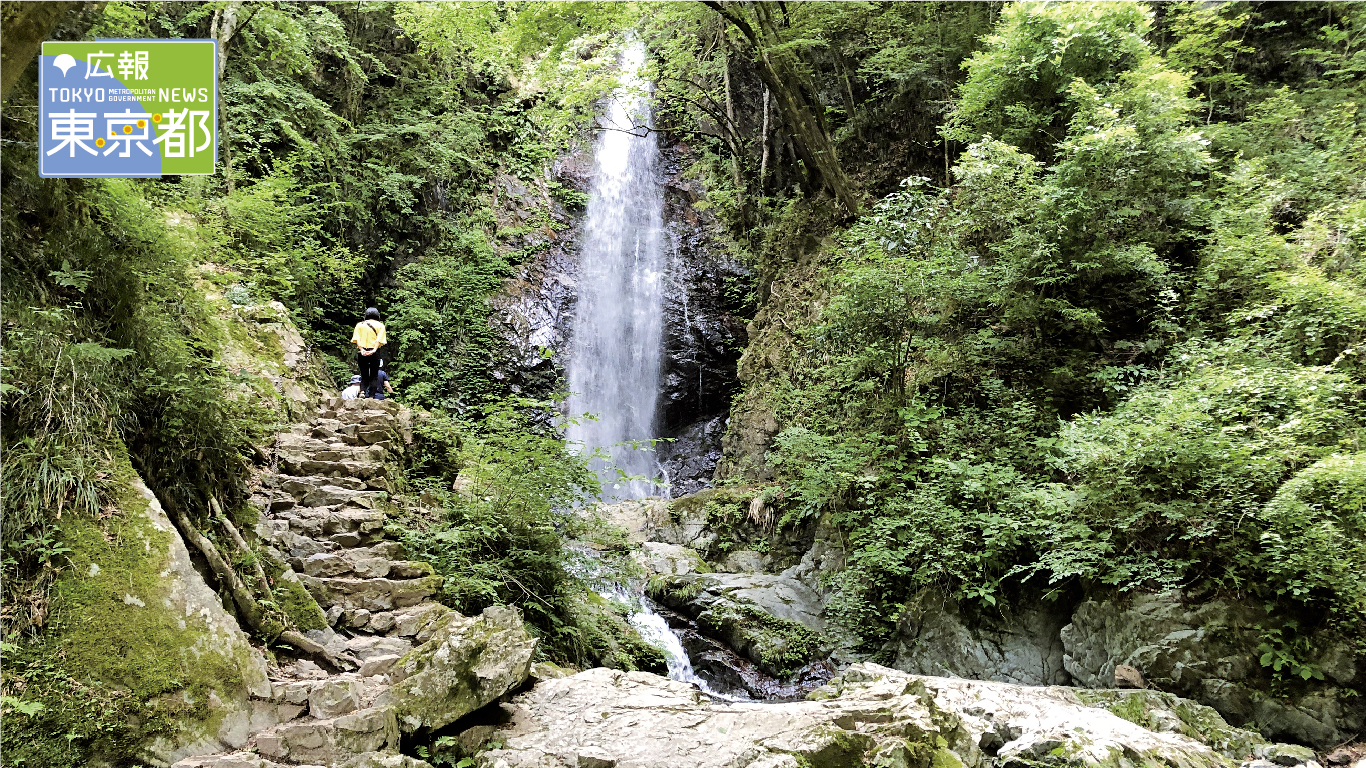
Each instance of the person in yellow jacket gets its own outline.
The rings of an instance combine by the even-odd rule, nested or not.
[[[386,343],[385,328],[380,319],[379,311],[375,308],[366,308],[364,320],[356,325],[351,340],[357,347],[357,360],[362,383],[361,390],[365,396],[373,398],[378,384],[378,373],[380,362],[379,351]]]

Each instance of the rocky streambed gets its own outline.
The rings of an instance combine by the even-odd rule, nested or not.
[[[481,753],[475,764],[484,768],[678,768],[851,768],[858,766],[945,768],[1042,765],[1166,766],[1189,768],[1245,763],[1263,766],[1313,764],[1313,752],[1298,746],[1269,744],[1254,733],[1229,727],[1213,710],[1178,699],[1137,691],[1090,695],[1074,689],[915,676],[865,662],[853,666],[802,701],[772,704],[714,701],[689,685],[647,673],[596,669],[559,679],[547,679],[499,706],[502,724],[477,726],[481,738],[498,746]]]

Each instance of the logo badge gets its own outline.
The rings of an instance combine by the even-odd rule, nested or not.
[[[119,177],[159,177],[172,174],[207,175],[215,173],[218,135],[217,43],[213,40],[98,40],[75,42],[43,42],[40,65],[40,176],[76,178]]]

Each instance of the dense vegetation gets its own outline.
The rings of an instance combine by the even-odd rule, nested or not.
[[[982,609],[1083,588],[1164,589],[1259,598],[1284,626],[1366,638],[1366,462],[1361,406],[1366,377],[1366,137],[1359,102],[1366,65],[1366,9],[1349,3],[1130,3],[231,3],[216,3],[116,2],[66,18],[51,37],[218,37],[224,54],[222,172],[217,177],[86,181],[36,178],[36,68],[4,98],[3,217],[3,635],[26,680],[70,704],[44,721],[69,763],[92,743],[131,743],[156,725],[110,715],[84,730],[91,701],[117,714],[122,691],[89,683],[41,648],[62,627],[50,588],[70,559],[61,521],[110,514],[114,483],[131,464],[164,503],[202,521],[210,497],[236,502],[257,442],[281,417],[218,360],[208,290],[243,305],[282,301],[338,377],[348,374],[345,342],[360,307],[379,306],[395,341],[393,373],[407,403],[436,412],[410,483],[444,510],[439,519],[407,521],[409,544],[450,577],[440,598],[464,611],[503,601],[519,604],[560,661],[650,666],[649,653],[615,644],[610,612],[586,598],[565,535],[589,535],[554,510],[592,495],[595,484],[542,418],[554,405],[513,400],[489,369],[499,353],[487,302],[517,265],[543,247],[552,202],[574,212],[584,200],[548,172],[554,158],[586,143],[598,100],[613,87],[616,46],[628,33],[648,43],[663,140],[688,146],[709,209],[758,275],[758,306],[731,430],[774,417],[769,451],[725,457],[726,481],[760,487],[789,525],[824,517],[852,543],[837,613],[876,650],[917,591],[937,586]],[[510,179],[546,192],[531,219],[509,217],[497,191]],[[6,750],[30,737],[6,726]]]
[[[1358,7],[1163,6],[1160,18],[1139,4],[1020,5],[1009,5],[970,56],[939,132],[957,147],[949,183],[925,160],[901,165],[902,187],[846,226],[829,197],[774,211],[758,243],[772,294],[748,353],[750,383],[741,408],[772,410],[780,427],[767,457],[752,457],[735,474],[770,482],[790,521],[827,514],[854,544],[840,607],[845,621],[877,643],[891,629],[904,602],[920,588],[937,585],[985,609],[1023,593],[1055,595],[1080,586],[1220,592],[1260,597],[1278,617],[1359,636],[1366,616],[1361,399],[1366,277],[1359,255],[1366,137],[1358,110],[1363,18]],[[857,13],[819,5],[808,23],[839,31],[826,14]],[[835,33],[803,40],[810,50],[843,50]],[[810,73],[822,83],[818,53]]]

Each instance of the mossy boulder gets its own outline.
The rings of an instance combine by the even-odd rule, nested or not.
[[[702,630],[753,661],[767,673],[779,677],[786,677],[804,665],[822,657],[829,651],[829,644],[824,637],[823,605],[818,595],[796,579],[762,574],[694,573],[671,578],[655,578],[649,586],[651,596],[663,604],[694,619]]]
[[[70,547],[69,564],[54,586],[54,620],[44,640],[46,652],[72,681],[83,681],[93,697],[108,691],[115,700],[127,702],[136,715],[125,725],[125,738],[109,741],[76,729],[76,736],[89,736],[87,760],[121,763],[139,760],[164,764],[183,757],[243,746],[254,714],[250,696],[269,697],[271,689],[264,660],[194,567],[184,543],[148,487],[124,464],[116,485],[116,511],[100,519],[69,515],[60,522],[60,538]],[[45,702],[51,712],[61,711],[67,702]]]
[[[1169,693],[1151,690],[1115,690],[1077,689],[1077,696],[1085,703],[1106,708],[1117,716],[1153,731],[1179,733],[1205,744],[1226,757],[1237,760],[1244,759],[1268,743],[1258,732],[1231,727],[1215,709]]]
[[[396,682],[388,695],[403,732],[413,732],[420,728],[438,729],[494,701],[527,680],[537,640],[528,634],[517,609],[506,606],[494,606],[484,610],[479,617],[465,617],[455,613],[447,616],[429,641],[411,651],[397,662],[390,677]]]

